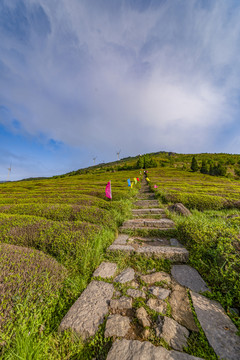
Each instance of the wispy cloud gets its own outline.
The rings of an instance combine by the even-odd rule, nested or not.
[[[64,0],[26,0],[10,1],[2,0],[0,7],[0,82],[0,104],[9,110],[22,126],[16,130],[35,136],[41,134],[71,146],[83,148],[90,153],[100,152],[104,155],[118,148],[124,148],[126,155],[164,149],[184,152],[201,151],[228,151],[239,152],[238,140],[239,98],[240,55],[239,51],[240,31],[240,6],[237,0],[228,0],[155,1],[151,0],[134,1],[94,0],[90,1]],[[222,134],[227,134],[223,149]]]

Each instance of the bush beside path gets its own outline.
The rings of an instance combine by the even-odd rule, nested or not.
[[[220,304],[202,295],[211,291],[197,271],[189,265],[181,265],[188,260],[188,252],[177,240],[171,238],[171,231],[174,226],[174,222],[170,222],[168,227],[163,226],[164,222],[160,220],[153,220],[149,222],[151,218],[151,209],[156,206],[147,185],[143,179],[143,185],[139,197],[151,197],[151,200],[137,200],[136,207],[141,206],[148,218],[142,218],[139,212],[138,219],[126,221],[120,229],[122,233],[108,249],[111,259],[125,257],[126,266],[119,266],[118,262],[103,262],[94,273],[92,281],[77,301],[71,308],[60,324],[60,332],[69,329],[76,333],[85,340],[94,336],[101,326],[102,341],[105,345],[97,352],[91,355],[102,358],[121,360],[140,359],[218,359],[228,359],[237,360],[240,356],[240,339],[237,333],[237,329],[225,312]],[[154,268],[145,269],[140,265],[137,270],[128,262],[134,262],[136,255],[139,262],[148,260],[154,264],[161,258],[163,264],[165,260],[170,261],[167,271],[158,271]],[[174,249],[186,251],[187,256],[182,258],[177,257]],[[144,230],[144,237],[138,234]],[[175,261],[178,265],[170,265]],[[145,236],[148,230],[150,236]],[[147,201],[146,208],[143,201]],[[124,235],[130,231],[131,235]],[[152,230],[156,231],[153,237]],[[159,213],[163,215],[159,208]]]
[[[239,334],[239,259],[235,255],[238,250],[239,217],[238,210],[219,210],[234,202],[214,199],[213,204],[205,210],[206,203],[211,204],[210,194],[184,197],[169,196],[163,188],[154,188],[153,183],[159,184],[158,169],[153,169],[149,188],[144,178],[132,211],[132,202],[138,191],[139,185],[132,189],[126,187],[126,179],[136,177],[136,171],[111,173],[114,201],[107,201],[99,188],[104,188],[109,178],[108,173],[78,175],[41,181],[34,181],[3,185],[0,192],[0,249],[2,278],[1,317],[0,353],[3,359],[127,359],[240,359]],[[171,211],[177,209],[169,206],[180,200],[191,207],[187,217]]]

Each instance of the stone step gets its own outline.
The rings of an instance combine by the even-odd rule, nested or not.
[[[61,331],[65,330],[70,329],[79,335],[85,340],[93,335],[97,332],[99,325],[103,323],[105,316],[109,312],[108,304],[112,297],[114,292],[114,288],[113,284],[108,283],[101,281],[92,281],[83,292],[76,302],[72,306],[61,322],[59,329]]]
[[[108,251],[121,251],[131,253],[138,253],[143,255],[143,256],[167,259],[173,262],[180,262],[184,263],[188,261],[189,254],[187,250],[175,239],[156,238],[156,237],[147,238],[127,235],[125,234],[120,234],[118,238],[114,242],[108,249]]]
[[[99,327],[107,317],[104,336],[113,338],[114,343],[107,356],[108,360],[132,360],[136,359],[153,360],[157,359],[188,360],[203,360],[183,352],[191,332],[198,332],[190,304],[186,287],[179,285],[174,274],[180,272],[185,268],[185,274],[190,273],[199,283],[199,275],[196,270],[185,265],[173,265],[172,270],[172,276],[165,272],[153,270],[146,274],[140,273],[129,267],[118,273],[117,263],[103,262],[94,273],[93,276],[98,276],[108,279],[108,282],[93,280],[87,287],[65,316],[60,325],[60,331],[70,329],[86,340],[90,337],[95,335]],[[233,360],[240,360],[240,338],[237,334],[237,329],[220,304],[195,292],[190,291],[192,302],[198,319],[210,345],[220,359]],[[163,244],[179,244],[177,240],[137,238],[142,241],[156,244],[152,247],[168,250],[169,246]],[[132,311],[134,299],[140,297],[146,306],[160,314],[156,320],[151,319],[143,306],[136,311]],[[135,238],[131,238],[126,235],[121,235],[114,241],[121,246],[135,246]],[[152,335],[151,331],[155,333],[156,338],[164,340],[172,350],[168,350],[160,346],[155,346],[148,341]],[[113,283],[128,284],[127,297],[121,290],[115,291]],[[167,313],[167,301],[172,309],[171,318]],[[171,251],[180,250],[186,251],[186,249],[171,247]],[[157,241],[162,242],[162,246],[156,246]],[[142,281],[146,284],[144,288],[140,286]],[[145,341],[138,342],[139,336]],[[128,340],[130,333],[132,340]],[[202,284],[198,290],[202,290]],[[116,336],[122,338],[116,340]],[[138,322],[138,327],[134,326]]]
[[[132,217],[135,218],[143,218],[143,216],[146,220],[147,218],[150,219],[160,219],[167,218],[167,215],[163,214],[148,214],[144,215],[146,214],[137,215],[133,214]]]
[[[119,231],[124,234],[129,234],[140,235],[140,236],[144,234],[144,236],[166,236],[167,233],[168,235],[173,237],[176,236],[176,229],[175,227],[171,228],[165,228],[147,227],[143,227],[129,228],[119,227]]]
[[[140,199],[144,199],[148,198],[149,199],[153,199],[155,198],[155,194],[153,193],[147,192],[143,192],[145,193],[140,193],[136,196]]]
[[[131,340],[121,339],[114,342],[107,356],[107,360],[158,360],[156,359],[163,360],[202,360],[202,359],[188,354],[173,350],[169,351],[161,346],[155,346],[151,343],[147,341],[141,342],[137,340]]]
[[[147,237],[149,232],[149,236],[156,235],[160,235],[160,233],[171,233],[171,236],[175,236],[176,229],[175,227],[171,228],[161,227],[162,228],[150,227],[151,226],[145,227],[147,226],[139,227],[135,227],[129,228],[120,226],[119,229],[120,232],[124,234],[130,234],[133,232],[137,235],[141,234],[143,232],[147,233]]]
[[[237,335],[237,329],[225,312],[221,305],[217,302],[209,299],[197,293],[191,292],[192,301],[199,321],[204,332],[210,344],[220,359],[233,360],[240,360],[240,336]]]
[[[196,269],[192,268],[191,266],[185,265],[176,265],[172,267],[171,272],[171,273],[173,277],[177,282],[183,286],[187,287],[191,290],[197,292],[211,291],[210,290]]]
[[[155,198],[140,196],[142,197],[138,197],[137,200],[138,201],[142,201],[146,200],[150,201],[157,200]],[[158,206],[159,208],[159,203]]]
[[[111,245],[108,249],[109,252],[121,251],[129,253],[135,253],[143,255],[143,256],[156,258],[169,260],[176,263],[185,263],[188,261],[189,255],[188,251],[184,248],[173,247],[169,247],[165,246],[166,247],[147,246],[140,248],[134,248],[134,246],[130,245]]]
[[[156,215],[157,214],[164,214],[165,212],[165,210],[161,208],[149,208],[147,209],[132,209],[132,213],[133,215],[150,214]]]
[[[176,226],[175,225],[173,221],[169,219],[153,219],[143,218],[139,218],[137,219],[131,219],[124,222],[121,228],[122,229],[130,229],[147,228],[166,229],[173,228]]]
[[[103,278],[108,279],[114,276],[115,273],[117,269],[117,264],[109,262],[102,262],[98,268],[94,271],[93,276],[94,277],[99,277]]]
[[[154,207],[158,207],[159,205],[159,204],[158,200],[139,200],[135,202],[134,205],[141,207],[147,208]]]
[[[145,245],[150,246],[148,245],[157,246],[166,246],[181,247],[182,249],[183,245],[179,243],[177,239],[173,238],[167,239],[168,238],[152,237],[146,237],[124,234],[120,234],[115,240],[113,243],[115,245],[126,245],[136,243],[136,244],[144,246]]]

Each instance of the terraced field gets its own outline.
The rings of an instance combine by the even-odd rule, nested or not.
[[[131,200],[136,192],[137,185],[131,190],[127,185],[127,179],[137,176],[138,172],[124,172],[109,173],[96,171],[92,174],[60,177],[54,179],[25,181],[4,184],[0,184],[0,282],[1,286],[0,303],[0,355],[4,358],[14,359],[28,356],[29,359],[36,359],[48,356],[61,359],[61,349],[70,346],[74,347],[74,343],[70,341],[66,333],[61,341],[57,329],[63,315],[86,286],[93,271],[100,262],[105,249],[110,245],[117,233],[117,228],[129,214],[131,207]],[[107,199],[105,195],[105,186],[111,180],[113,200]]]
[[[210,296],[222,304],[240,329],[240,255],[240,212],[239,208],[240,190],[240,181],[223,177],[204,175],[198,172],[184,171],[169,167],[149,169],[149,175],[151,182],[151,187],[160,201],[168,206],[172,203],[182,203],[191,210],[192,216],[186,218],[182,216],[175,214],[170,215],[177,225],[178,239],[186,246],[190,253],[189,263],[196,268],[203,277],[213,291]],[[153,187],[157,184],[157,188]]]
[[[171,246],[172,237],[176,237],[186,248],[189,255],[187,264],[196,268],[211,290],[206,296],[221,303],[240,331],[240,258],[240,181],[233,178],[211,176],[182,169],[182,161],[189,161],[190,156],[175,156],[175,161],[166,154],[165,158],[156,156],[157,167],[148,169],[148,175],[152,192],[145,198],[136,199],[140,183],[130,188],[127,183],[128,178],[140,177],[140,169],[123,171],[123,167],[135,168],[135,160],[130,160],[119,169],[117,164],[105,169],[94,169],[88,173],[56,177],[51,179],[26,181],[0,184],[0,357],[4,359],[24,359],[28,360],[53,359],[106,359],[112,340],[104,337],[105,322],[96,334],[86,344],[69,330],[62,333],[58,331],[61,321],[91,280],[94,271],[102,261],[115,262],[118,268],[118,272],[130,266],[137,273],[148,274],[149,271],[163,271],[170,273],[171,261],[166,257],[143,258],[140,254],[145,238],[161,236],[167,245]],[[217,359],[201,332],[197,335],[191,334],[186,353],[206,359]],[[131,245],[136,252],[128,254],[110,253],[106,251],[117,237],[119,231],[124,231],[130,239],[133,234],[139,241]],[[169,211],[168,206],[179,201],[191,210],[192,214],[189,218]],[[105,198],[105,186],[111,179],[113,200]],[[134,302],[135,310],[143,304],[141,299]],[[150,337],[150,341],[159,347],[159,342]],[[142,220],[143,228],[139,227],[139,213]],[[168,348],[162,341],[161,346]],[[171,316],[170,307],[167,315]],[[154,313],[155,321],[158,316]]]
[[[167,167],[165,168],[161,168],[151,169],[151,180],[152,184],[156,184],[158,186],[157,193],[163,202],[181,202],[185,205],[191,208],[195,208],[201,210],[213,209],[234,208],[240,206],[239,200],[240,198],[240,184],[239,180],[229,179],[225,177],[219,177],[206,175],[196,172],[185,171]]]

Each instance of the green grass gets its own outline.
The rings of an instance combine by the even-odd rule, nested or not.
[[[127,172],[119,174],[99,174],[95,176],[83,175],[72,177],[1,184],[0,189],[0,248],[3,252],[0,263],[5,289],[4,296],[0,297],[0,310],[3,318],[0,340],[0,357],[8,359],[70,359],[74,358],[90,359],[103,339],[99,334],[99,340],[93,339],[87,350],[86,346],[71,333],[59,334],[58,327],[63,317],[88,284],[94,271],[102,261],[107,248],[113,241],[116,235],[117,228],[130,214],[133,199],[137,189],[128,189],[126,179],[133,175]],[[105,198],[105,185],[111,178],[112,184],[113,201]],[[24,254],[31,254],[33,261]],[[14,257],[9,254],[15,249]],[[56,270],[52,272],[53,264]]]
[[[170,272],[171,265],[169,261],[146,258],[141,256],[116,253],[106,253],[107,246],[112,243],[117,234],[117,228],[126,219],[131,217],[131,206],[140,185],[131,190],[127,185],[127,180],[139,176],[139,170],[117,171],[118,163],[105,168],[99,167],[55,178],[0,184],[0,267],[5,289],[4,296],[0,297],[0,311],[4,318],[0,340],[0,356],[4,359],[49,360],[105,358],[111,342],[104,338],[104,323],[100,328],[97,334],[85,344],[71,332],[58,333],[58,327],[63,317],[91,280],[93,272],[103,260],[113,261],[117,263],[119,272],[129,265],[136,271],[144,273],[151,269]],[[197,269],[212,290],[207,296],[220,302],[240,330],[240,319],[231,309],[238,308],[240,303],[239,256],[240,211],[238,211],[240,195],[240,182],[235,176],[219,177],[189,172],[192,155],[162,154],[151,155],[160,166],[149,170],[150,184],[160,203],[166,207],[173,202],[182,202],[193,212],[193,216],[187,219],[177,215],[170,215],[176,223],[176,230],[164,232],[142,230],[137,233],[142,236],[164,236],[177,237],[188,248],[190,255],[189,264]],[[205,335],[201,332],[197,335],[192,334],[189,339],[187,353],[212,360],[216,358],[206,341]],[[210,157],[213,161],[238,162],[240,157],[223,154],[202,154],[196,157],[199,162]],[[112,183],[113,200],[106,199],[104,192],[106,184],[110,179]],[[122,164],[132,168],[137,159],[129,159]],[[161,342],[157,342],[153,335],[153,344],[167,346]],[[136,307],[142,305],[140,298],[135,303]],[[32,253],[31,258],[25,255]],[[157,317],[153,312],[150,316]],[[154,189],[154,183],[159,187]]]
[[[181,202],[191,210],[193,215],[187,218],[176,215],[170,215],[177,225],[177,238],[186,246],[190,253],[189,264],[196,268],[210,287],[213,293],[207,293],[207,296],[220,302],[223,306],[238,328],[240,330],[240,318],[231,308],[236,308],[240,310],[240,262],[239,258],[240,248],[240,213],[239,209],[240,187],[240,183],[238,179],[205,175],[198,172],[185,171],[178,168],[177,161],[173,167],[167,167],[157,168],[149,170],[149,174],[152,189],[161,200],[167,205],[172,203]],[[179,160],[184,160],[184,156],[176,155]],[[157,189],[152,186],[155,184],[159,185]],[[186,156],[185,161],[190,158]]]
[[[194,318],[194,319],[199,331],[197,332],[191,332],[191,333],[188,339],[187,346],[184,350],[189,354],[192,355],[205,359],[210,360],[218,360],[218,358],[209,344],[207,339],[198,320],[192,301],[190,294],[188,294],[189,298],[190,304]]]
[[[153,185],[155,184],[159,187],[155,191],[157,196],[165,203],[174,202],[181,202],[189,208],[201,210],[229,208],[234,207],[240,196],[240,182],[237,180],[201,174],[200,172],[194,173],[189,171],[185,171],[174,168],[158,168],[151,170],[151,182],[152,190],[154,191]]]
[[[231,313],[231,308],[239,308],[240,300],[240,277],[239,279],[240,268],[239,247],[240,249],[239,235],[240,223],[233,219],[226,217],[227,212],[209,211],[202,213],[195,210],[192,216],[188,218],[175,215],[173,218],[177,224],[178,234],[178,239],[186,246],[190,253],[189,264],[196,268],[211,289],[212,293],[206,293],[207,296],[220,302],[232,319],[240,330],[240,317]]]

